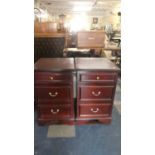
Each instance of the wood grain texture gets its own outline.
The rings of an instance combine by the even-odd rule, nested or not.
[[[40,59],[35,63],[34,68],[35,71],[66,71],[66,70],[70,71],[75,69],[74,64],[74,59],[72,58],[42,58]]]
[[[48,83],[46,82],[51,83],[65,82],[69,83],[70,81],[71,83],[73,82],[72,79],[72,74],[68,73],[70,72],[64,74],[59,72],[35,72],[34,75],[35,83],[39,83],[37,82],[42,83],[40,82],[44,83]]]
[[[77,34],[77,47],[80,48],[102,48],[104,47],[105,33],[104,31],[79,31]]]
[[[36,38],[46,38],[44,37],[48,38],[46,37],[53,38],[51,37],[56,38],[63,37],[67,37],[67,34],[66,33],[56,32],[47,32],[49,33],[45,32],[43,33],[35,33],[34,36]]]
[[[108,60],[104,58],[75,58],[75,62],[77,71],[77,107],[77,114],[76,123],[79,124],[83,124],[102,123],[107,124],[111,123],[112,115],[111,117],[112,111],[113,103],[116,87],[118,73],[119,69],[113,63]]]
[[[111,62],[106,59],[102,58],[76,58],[74,63],[74,58],[43,58],[35,63],[35,100],[37,104],[38,110],[38,123],[43,124],[82,124],[103,123],[108,124],[111,122],[112,116],[111,117],[112,111],[113,103],[116,87],[118,73],[119,69]],[[73,89],[73,74],[76,70],[76,79],[77,81],[75,86],[77,90],[77,97],[76,108],[74,108]],[[49,91],[51,94],[50,96]]]
[[[90,118],[99,117],[99,118],[104,117],[109,117],[111,113],[112,107],[113,106],[106,104],[108,105],[103,105],[99,104],[91,105],[86,104],[84,105],[79,105],[79,117],[88,118],[86,117]]]
[[[55,119],[70,118],[71,114],[71,106],[65,105],[61,106],[63,105],[59,106],[61,105],[38,105],[38,114],[40,118],[50,118],[52,119],[50,120]]]
[[[116,75],[116,73],[104,72],[86,72],[88,73],[82,72],[77,72],[79,73],[78,75],[79,81],[84,82],[95,82],[99,83],[106,82],[114,82],[116,78],[117,73]]]
[[[73,79],[74,63],[74,59],[70,58],[43,58],[38,60],[35,64],[34,83],[35,84],[34,88],[35,100],[37,105],[38,117],[38,122],[40,125],[49,124],[74,124],[74,112],[73,91]]]
[[[120,70],[115,64],[106,58],[75,58],[76,69],[79,70],[87,70],[87,71],[91,70],[91,71],[93,70],[98,71],[96,70],[110,71],[114,71],[116,72]]]
[[[98,86],[88,85],[84,85],[82,86],[78,86],[78,90],[79,96],[78,96],[80,101],[87,101],[92,100],[101,101],[105,100],[108,101],[106,100],[111,101],[113,99],[114,89],[116,87],[112,86],[106,86],[102,85]]]
[[[71,95],[70,93],[71,89],[70,91],[70,86],[54,86],[50,85],[50,86],[43,85],[41,86],[35,86],[35,93],[37,97],[41,100],[45,99],[48,100],[50,99],[55,100],[70,100]]]

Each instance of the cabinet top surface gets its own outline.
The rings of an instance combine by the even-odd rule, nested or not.
[[[35,71],[57,71],[70,70],[74,70],[74,59],[72,58],[42,58],[40,59],[35,63],[34,68]]]
[[[106,58],[75,58],[76,69],[79,70],[108,70],[119,71],[120,69],[112,62]]]
[[[101,70],[118,71],[120,70],[116,65],[106,58],[75,58],[75,66],[74,63],[74,58],[41,58],[35,63],[34,68],[35,71],[70,71],[68,70],[72,71],[76,69],[77,70]]]

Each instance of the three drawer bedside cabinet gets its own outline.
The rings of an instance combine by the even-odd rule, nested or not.
[[[34,68],[34,94],[36,105],[37,105],[38,121],[39,124],[79,124],[100,123],[109,124],[112,119],[112,112],[113,104],[119,69],[116,65],[109,60],[105,58],[49,58],[41,58],[35,63]]]
[[[41,58],[35,63],[34,68],[34,96],[37,108],[37,116],[38,122],[40,125],[49,124],[73,124],[75,119],[74,110],[73,88],[74,66],[74,59],[72,58]]]
[[[76,116],[76,123],[78,124],[101,123],[107,124],[111,123],[112,117],[112,110],[115,92],[119,68],[109,60],[105,58],[75,58],[75,66],[77,73],[77,95]]]

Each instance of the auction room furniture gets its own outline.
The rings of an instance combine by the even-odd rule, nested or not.
[[[77,32],[76,43],[76,47],[72,48],[68,47],[64,49],[63,53],[64,57],[100,57],[101,55],[101,51],[104,46],[105,35],[104,31],[98,31],[94,30],[96,31],[81,31]]]
[[[91,58],[92,57],[99,57],[101,56],[102,48],[104,48],[105,44],[105,32],[100,30],[95,30],[93,31],[79,31],[77,34],[77,48],[82,49],[80,48],[85,48],[90,49]]]
[[[74,114],[73,93],[73,76],[75,68],[74,67],[74,59],[72,58],[41,58],[35,63],[34,68],[35,72],[34,73],[35,87],[34,85],[35,91],[35,100],[37,104],[38,120],[39,124],[60,124],[58,123],[65,124],[73,124],[74,120]]]
[[[63,50],[65,46],[66,38],[67,34],[66,33],[54,32],[52,33],[35,33],[34,44],[34,58],[35,62],[40,58],[46,58],[59,57],[63,57]]]
[[[104,47],[105,33],[104,31],[79,31],[77,34],[77,48],[87,48],[91,49],[102,48]]]
[[[35,64],[34,68],[35,86],[35,101],[37,105],[38,119],[39,124],[47,124],[45,123],[54,124],[75,124],[98,123],[110,123],[112,118],[112,110],[117,80],[117,77],[119,69],[116,65],[109,60],[105,58],[49,58],[40,58]]]
[[[109,60],[105,58],[75,58],[75,66],[77,73],[77,106],[76,104],[77,110],[77,119],[76,117],[77,124],[94,123],[110,123],[112,118],[112,110],[115,92],[119,68],[113,63]]]

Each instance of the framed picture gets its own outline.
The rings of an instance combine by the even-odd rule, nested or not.
[[[97,24],[98,22],[98,18],[94,17],[93,20],[93,24]]]

